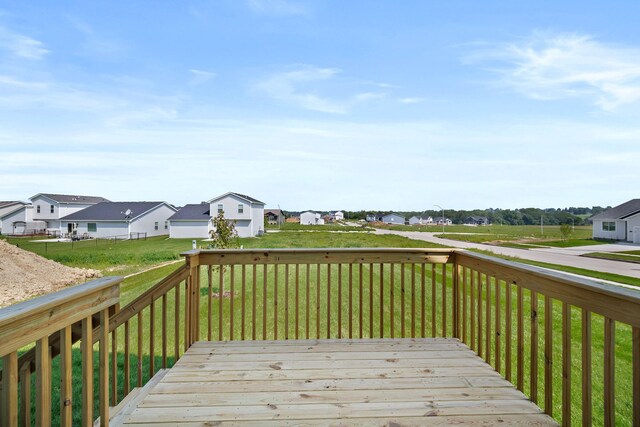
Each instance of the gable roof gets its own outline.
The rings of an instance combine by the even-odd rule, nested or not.
[[[640,212],[640,199],[633,199],[629,201],[617,206],[600,213],[596,215],[591,218],[593,220],[618,219],[622,219]]]
[[[278,215],[276,216],[283,215],[282,211],[279,209],[265,209],[264,214],[265,212],[265,215],[269,214]]]
[[[165,205],[175,211],[174,207],[165,202],[101,202],[82,210],[61,218],[64,221],[131,221],[160,206]]]
[[[15,204],[20,204],[24,205],[28,204],[26,202],[18,201],[0,201],[0,208],[1,208]]]
[[[170,217],[169,216],[168,220],[204,220],[208,221],[211,217],[210,214],[209,203],[202,203],[200,204],[188,204],[180,209]]]
[[[265,203],[258,200],[249,196],[238,193],[233,192],[229,192],[222,195],[216,197],[208,201],[207,203],[212,203],[227,196],[231,195],[248,201],[251,203],[265,205]]]
[[[39,196],[43,196],[59,203],[67,203],[90,204],[94,204],[104,202],[109,202],[109,200],[102,197],[96,196],[69,195],[46,193],[39,193],[30,198],[32,200]]]

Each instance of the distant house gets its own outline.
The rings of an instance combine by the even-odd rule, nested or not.
[[[3,215],[0,219],[0,227],[3,234],[13,234],[17,235],[39,233],[45,233],[48,225],[43,221],[33,221],[33,206],[30,204],[26,204]]]
[[[57,232],[61,230],[61,218],[83,210],[98,203],[104,202],[108,202],[106,198],[95,196],[69,195],[45,193],[39,193],[29,199],[33,206],[32,217],[34,221],[45,221],[47,231],[53,232]],[[63,228],[62,232],[66,232]]]
[[[321,214],[313,211],[309,211],[301,213],[300,218],[300,224],[305,225],[323,225],[325,222]]]
[[[13,223],[7,223],[7,229],[3,229],[3,223],[2,218],[12,213],[22,209],[29,204],[21,201],[0,201],[0,234],[4,233],[7,234],[7,233],[12,234],[13,232]]]
[[[430,216],[412,216],[409,220],[409,225],[426,225],[433,224],[434,222],[432,217]]]
[[[165,202],[102,202],[66,216],[60,219],[62,232],[74,235],[86,235],[93,238],[127,238],[135,233],[146,233],[147,237],[169,234],[169,227],[168,218],[176,212],[176,208]]]
[[[466,218],[464,223],[465,225],[482,226],[489,225],[489,220],[487,217],[481,216],[471,216],[467,218]]]
[[[608,239],[613,240],[626,241],[640,244],[640,199],[634,199],[600,213],[592,217],[593,225],[593,238]]]
[[[336,221],[340,221],[344,220],[344,214],[342,211],[338,211],[334,213],[333,212],[333,217]]]
[[[264,213],[265,221],[270,225],[279,225],[285,222],[285,217],[283,213],[280,209],[265,209]]]
[[[369,222],[381,222],[382,220],[382,215],[378,214],[370,213],[366,215],[366,221]]]
[[[435,219],[435,223],[438,225],[452,225],[452,220],[448,218],[445,217],[445,218],[440,217]]]
[[[252,197],[234,192],[229,192],[203,203],[187,205],[169,218],[171,238],[205,238],[209,236],[209,231],[213,229],[213,219],[222,211],[225,219],[234,222],[236,231],[239,237],[254,237],[264,232],[264,203]]]
[[[386,224],[395,224],[404,225],[405,223],[405,217],[402,216],[394,213],[390,213],[381,217],[381,221]]]

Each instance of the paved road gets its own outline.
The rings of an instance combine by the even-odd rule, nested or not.
[[[434,233],[427,232],[403,231],[376,229],[375,234],[394,234],[417,240],[421,240],[452,247],[468,249],[477,249],[491,252],[498,254],[536,261],[580,268],[639,278],[640,278],[640,264],[581,257],[577,255],[587,252],[625,250],[616,245],[604,245],[575,248],[525,249],[508,248],[460,241],[435,237]],[[631,245],[626,250],[638,249],[638,245]]]

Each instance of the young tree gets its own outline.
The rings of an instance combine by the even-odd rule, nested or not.
[[[563,240],[568,240],[572,233],[573,233],[573,229],[572,225],[565,223],[560,226],[560,232],[562,236]]]
[[[217,216],[213,218],[213,224],[214,228],[210,231],[210,236],[212,240],[212,246],[219,249],[238,248],[238,238],[235,226],[235,222],[224,219],[224,212],[220,211]]]

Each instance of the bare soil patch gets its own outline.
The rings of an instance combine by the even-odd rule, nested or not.
[[[12,304],[43,294],[52,292],[102,276],[102,272],[95,270],[68,267],[54,261],[49,260],[31,252],[23,250],[0,239],[0,307]]]

